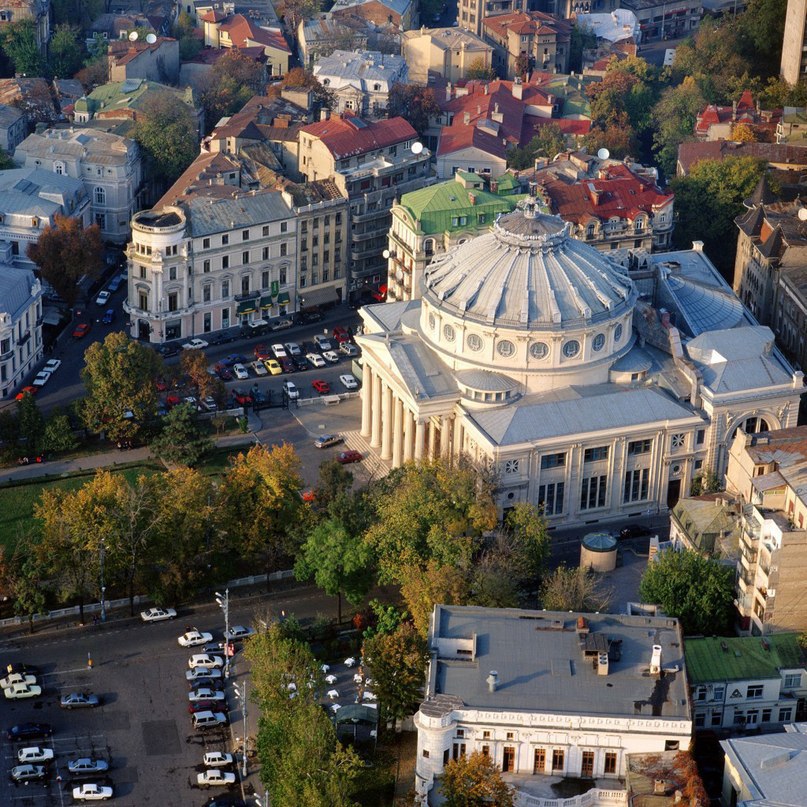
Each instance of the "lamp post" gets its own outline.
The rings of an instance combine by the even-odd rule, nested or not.
[[[216,601],[223,611],[225,620],[224,646],[225,668],[225,678],[229,677],[230,656],[228,652],[229,634],[229,591],[228,587],[223,595],[216,591]]]
[[[105,588],[104,579],[105,540],[102,537],[99,548],[100,556],[100,580],[101,602],[101,621],[106,622]]]
[[[246,778],[247,774],[248,727],[247,720],[247,681],[245,680],[239,685],[235,685],[234,690],[241,703],[243,722],[242,768],[242,781]]]

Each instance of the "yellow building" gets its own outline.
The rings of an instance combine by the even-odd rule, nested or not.
[[[453,82],[468,78],[468,72],[471,67],[491,68],[493,48],[474,33],[454,27],[447,28],[411,30],[402,34],[402,52],[409,69],[409,79],[411,83],[427,85],[429,71],[438,74],[448,81]]]

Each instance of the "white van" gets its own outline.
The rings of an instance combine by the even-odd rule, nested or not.
[[[192,718],[193,730],[202,731],[227,725],[227,718],[224,713],[208,711],[203,711],[192,714]]]

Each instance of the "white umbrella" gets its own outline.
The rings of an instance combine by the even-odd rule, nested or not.
[[[325,677],[325,679],[326,683],[331,684],[332,684],[336,683],[337,679],[338,678],[334,675],[330,674]]]
[[[321,664],[321,669],[322,673],[328,673],[330,668],[329,665],[325,664],[323,664],[322,666]]]
[[[333,700],[337,698],[338,698],[339,694],[337,690],[333,689],[329,690],[327,694],[329,698]]]
[[[335,713],[342,707],[338,704],[332,704],[331,706],[331,710]]]
[[[358,673],[354,674],[353,679],[354,683],[360,683],[363,679],[362,675]]]
[[[348,668],[352,668],[356,664],[356,660],[352,657],[349,657],[345,659],[344,663]]]
[[[363,699],[366,700],[372,701],[376,700],[376,698],[375,694],[369,691],[365,691],[363,694]]]

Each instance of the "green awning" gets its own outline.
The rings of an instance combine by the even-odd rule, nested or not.
[[[254,299],[249,301],[245,301],[238,303],[236,314],[241,315],[252,313],[256,310],[255,303]]]
[[[271,307],[273,303],[271,294],[260,297],[260,308],[265,309]]]
[[[278,297],[277,302],[280,305],[286,304],[290,303],[290,295],[286,292],[281,292]]]

